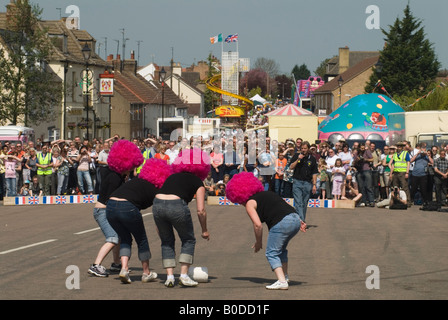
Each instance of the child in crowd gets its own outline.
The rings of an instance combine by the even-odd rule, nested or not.
[[[284,172],[287,162],[287,160],[282,152],[278,151],[278,157],[276,160],[275,170],[274,183],[274,190],[277,194],[282,195],[283,185],[283,180]]]
[[[342,160],[338,158],[337,160],[336,158],[335,164],[332,170],[333,183],[332,196],[333,194],[335,200],[340,200],[341,198],[342,190],[342,186],[344,182],[345,178],[345,170],[343,166]]]
[[[29,184],[30,184],[29,180],[25,180],[24,185],[21,187],[20,192],[20,196],[28,196],[30,195],[30,191]]]
[[[322,200],[325,199],[326,199],[326,189],[328,182],[329,178],[326,169],[327,171],[327,165],[324,158],[320,158],[318,167],[320,184],[320,188]]]

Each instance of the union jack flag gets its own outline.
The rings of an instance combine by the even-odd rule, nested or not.
[[[83,198],[83,203],[93,203],[94,201],[94,196],[92,195],[84,195]]]
[[[225,40],[225,42],[229,43],[232,42],[237,42],[238,38],[238,34],[233,34],[235,35],[228,35]]]
[[[64,196],[56,196],[55,201],[56,204],[65,204],[66,202],[66,197]]]
[[[218,199],[218,204],[221,205],[230,205],[232,204],[231,201],[227,200],[228,199],[224,196],[220,197]]]
[[[34,205],[35,204],[39,204],[39,197],[35,196],[31,197],[29,197],[28,200],[28,204]]]
[[[318,199],[309,199],[308,204],[309,207],[320,207],[320,200]]]
[[[291,204],[291,199],[289,198],[282,198],[284,199],[286,203]]]

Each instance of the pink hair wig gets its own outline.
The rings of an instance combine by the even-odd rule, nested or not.
[[[185,149],[180,152],[177,157],[172,164],[174,174],[175,173],[184,172],[188,172],[198,176],[202,180],[206,180],[207,176],[211,169],[210,161],[210,157],[208,153],[203,151],[197,147],[192,149]]]
[[[127,140],[121,140],[114,142],[109,152],[107,160],[110,169],[120,174],[133,169],[141,165],[144,159],[142,154],[139,148],[133,143]]]
[[[250,197],[259,192],[264,191],[264,188],[261,182],[255,177],[253,173],[249,172],[242,172],[235,175],[231,178],[227,184],[226,189],[226,195],[229,200],[234,203],[239,204],[244,204],[248,201]]]
[[[170,165],[168,165],[166,161],[159,159],[153,158],[149,158],[144,164],[140,172],[138,177],[147,181],[151,182],[155,187],[160,189],[163,185],[166,179],[172,174],[172,170]]]

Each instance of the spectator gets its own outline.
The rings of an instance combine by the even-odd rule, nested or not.
[[[330,148],[328,151],[328,156],[324,159],[327,164],[327,168],[328,182],[326,185],[326,194],[328,198],[328,199],[332,199],[332,172],[334,166],[336,161],[339,157],[338,156],[333,149]]]
[[[373,207],[375,206],[372,180],[372,176],[371,165],[373,161],[373,156],[370,150],[366,148],[365,144],[361,144],[357,162],[358,162],[357,170],[358,170],[357,178],[359,189],[363,196],[362,202],[367,206]]]
[[[52,154],[48,150],[48,146],[43,144],[42,148],[42,152],[37,155],[37,161],[36,165],[38,169],[37,168],[37,173],[40,185],[43,191],[43,195],[46,196],[51,194],[51,187],[52,165],[53,167],[52,160]]]
[[[444,149],[440,149],[439,157],[434,162],[434,172],[435,170],[434,180],[436,197],[436,201],[439,206],[446,204],[447,190],[448,184],[448,161],[446,158],[446,152]]]
[[[375,201],[379,201],[380,195],[379,182],[380,184],[380,170],[382,170],[381,152],[378,148],[377,150],[374,142],[370,142],[370,151],[372,155],[372,159],[373,159],[371,166],[372,178],[372,187]]]
[[[96,173],[96,178],[95,193],[99,195],[100,192],[102,177],[104,169],[108,167],[108,163],[107,161],[110,150],[110,145],[108,142],[104,142],[102,150],[99,152],[97,160]]]
[[[87,194],[85,193],[93,194],[93,187],[91,178],[89,170],[89,167],[91,160],[90,156],[88,152],[87,147],[83,146],[80,148],[80,152],[78,156],[77,161],[79,164],[77,170],[77,174],[78,186],[82,194]],[[84,186],[85,182],[87,186],[87,191]]]
[[[58,166],[57,166],[60,155],[59,148],[54,148],[52,154],[52,171],[50,185],[50,194],[53,195],[59,194],[57,193],[58,179]]]
[[[342,194],[341,199],[344,200],[354,200],[356,207],[362,199],[362,195],[359,191],[358,186],[353,177],[351,171],[348,171],[342,187]]]
[[[291,198],[293,197],[292,193],[293,181],[293,170],[290,169],[291,161],[290,161],[295,152],[294,147],[294,142],[291,140],[286,142],[286,145],[287,149],[283,152],[284,156],[287,160],[287,162],[284,169],[283,182],[283,191],[282,196],[285,198]]]
[[[21,188],[19,193],[21,197],[22,196],[28,196],[30,195],[30,191],[29,184],[30,184],[29,180],[25,180],[24,183],[24,184]]]
[[[398,187],[399,186],[394,186],[396,187],[392,188],[388,198],[382,201],[377,203],[377,207],[379,208],[394,209],[407,209],[407,202],[408,204],[406,192]]]
[[[160,159],[163,160],[169,164],[170,158],[166,153],[166,146],[164,145],[160,145],[158,149],[159,149],[159,153],[158,151],[154,156],[156,159]]]
[[[6,157],[2,150],[1,152],[0,150],[0,201],[3,201],[3,199],[6,195],[6,188],[5,173],[5,169],[4,160]]]
[[[74,162],[67,156],[67,152],[64,148],[61,152],[61,155],[57,158],[57,162],[56,165],[58,169],[57,172],[57,189],[56,194],[59,195],[66,194],[67,190],[69,175],[69,165]]]
[[[176,146],[176,144],[173,140],[169,141],[168,148],[166,151],[166,153],[169,157],[169,164],[172,164],[176,158],[178,154],[179,151],[178,148],[174,147]]]
[[[384,169],[383,173],[380,177],[380,181],[383,180],[385,195],[383,199],[383,200],[387,198],[390,192],[389,191],[391,180],[390,178],[391,174],[390,175],[391,170],[390,165],[394,155],[396,148],[395,146],[385,146],[384,148],[384,152],[385,156],[382,163]]]
[[[327,185],[329,183],[329,179],[327,171],[327,165],[324,158],[320,158],[318,166],[318,172],[319,172],[318,176],[321,199],[326,199],[326,195]]]
[[[212,169],[211,170],[213,179],[215,183],[223,179],[224,171],[224,167],[223,162],[224,164],[224,158],[223,153],[221,153],[219,144],[215,144],[213,151],[210,155],[211,161],[211,165]]]
[[[17,156],[17,152],[13,150],[12,154],[8,154],[4,160],[5,171],[6,189],[6,196],[9,197],[15,197],[17,194],[17,184],[16,171],[18,167],[19,165],[20,167],[20,160]]]
[[[210,171],[207,176],[203,183],[204,183],[205,191],[206,191],[205,194],[206,200],[208,196],[212,196],[216,195],[215,192],[215,184],[212,178],[212,176],[211,171]]]
[[[33,196],[42,196],[43,192],[43,191],[38,181],[38,177],[37,175],[32,178],[32,182],[30,186],[30,195]]]
[[[397,144],[397,152],[394,154],[391,165],[392,185],[400,187],[400,189],[404,190],[406,193],[408,204],[408,206],[411,206],[410,198],[410,194],[408,184],[409,171],[410,163],[410,156],[408,152],[403,149],[405,145],[402,141]]]
[[[283,150],[281,148],[278,152],[278,157],[276,160],[275,172],[274,181],[274,190],[277,194],[281,196],[283,193],[283,186],[284,182],[283,178],[285,169],[287,162],[287,161],[284,156]]]
[[[333,186],[332,191],[333,197],[337,200],[341,200],[342,188],[345,178],[345,170],[342,163],[342,160],[338,158],[337,160],[336,158],[335,164],[332,170],[333,182]]]
[[[411,200],[415,200],[418,189],[420,192],[422,197],[423,203],[427,203],[431,200],[428,195],[427,189],[428,183],[428,165],[429,163],[433,164],[433,158],[428,156],[426,148],[426,143],[419,143],[418,147],[415,151],[414,155],[411,159],[410,162],[414,164],[414,168],[411,174],[412,175],[410,192],[411,194]]]

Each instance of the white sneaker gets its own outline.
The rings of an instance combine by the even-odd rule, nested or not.
[[[173,279],[167,279],[164,284],[166,287],[170,288],[174,287],[175,283],[175,280]]]
[[[129,272],[124,269],[121,269],[119,276],[120,279],[122,283],[129,284],[132,282],[129,276]]]
[[[193,280],[188,276],[186,277],[179,277],[179,284],[183,286],[193,287],[198,285],[198,282],[197,282]]]
[[[142,278],[142,282],[151,282],[156,281],[157,277],[157,273],[155,272],[150,272],[150,274],[143,273]]]
[[[277,281],[271,285],[266,286],[266,289],[271,290],[288,290],[289,284],[288,286],[288,282],[283,282]]]

